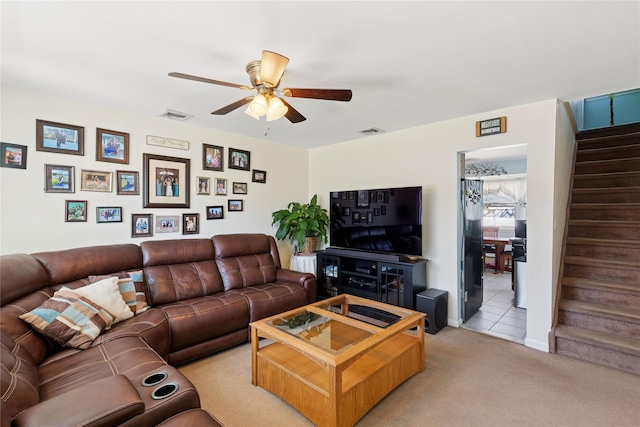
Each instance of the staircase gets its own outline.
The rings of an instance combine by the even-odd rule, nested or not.
[[[634,373],[640,375],[640,123],[606,129],[582,132],[576,136],[576,149],[567,225],[564,242],[561,276],[553,326],[549,336],[550,351]]]

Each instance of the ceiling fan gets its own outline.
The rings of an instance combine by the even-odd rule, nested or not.
[[[282,76],[289,61],[287,57],[271,51],[263,50],[261,60],[250,61],[245,68],[250,78],[251,86],[236,84],[172,71],[168,76],[242,89],[248,91],[257,90],[256,95],[246,97],[212,112],[215,115],[225,115],[249,103],[249,105],[245,113],[257,119],[266,114],[266,121],[276,120],[284,116],[292,123],[298,123],[307,119],[296,110],[285,100],[280,96],[296,98],[306,98],[349,102],[352,97],[352,91],[347,89],[325,89],[291,88],[278,89]]]

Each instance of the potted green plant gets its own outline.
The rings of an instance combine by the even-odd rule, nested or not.
[[[329,218],[326,209],[323,209],[317,202],[317,195],[314,195],[310,202],[305,204],[301,204],[297,202],[292,202],[288,204],[288,208],[276,211],[272,213],[273,220],[272,225],[278,224],[278,228],[275,237],[280,240],[287,238],[300,249],[302,254],[310,254],[314,253],[316,248],[318,238],[323,239],[325,243],[328,243],[328,237],[327,230],[329,226]]]

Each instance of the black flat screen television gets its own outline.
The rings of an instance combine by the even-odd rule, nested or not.
[[[330,192],[330,247],[376,252],[422,256],[422,187],[403,187],[362,190]]]

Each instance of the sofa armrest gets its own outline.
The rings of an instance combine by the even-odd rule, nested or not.
[[[18,414],[13,423],[14,427],[31,426],[109,426],[118,425],[131,418],[144,412],[144,402],[127,377],[123,375],[117,375],[98,380],[39,403]]]
[[[276,280],[279,281],[299,284],[305,288],[307,293],[307,303],[313,303],[316,299],[316,293],[317,283],[316,278],[313,274],[294,271],[293,270],[278,268],[276,271]]]

